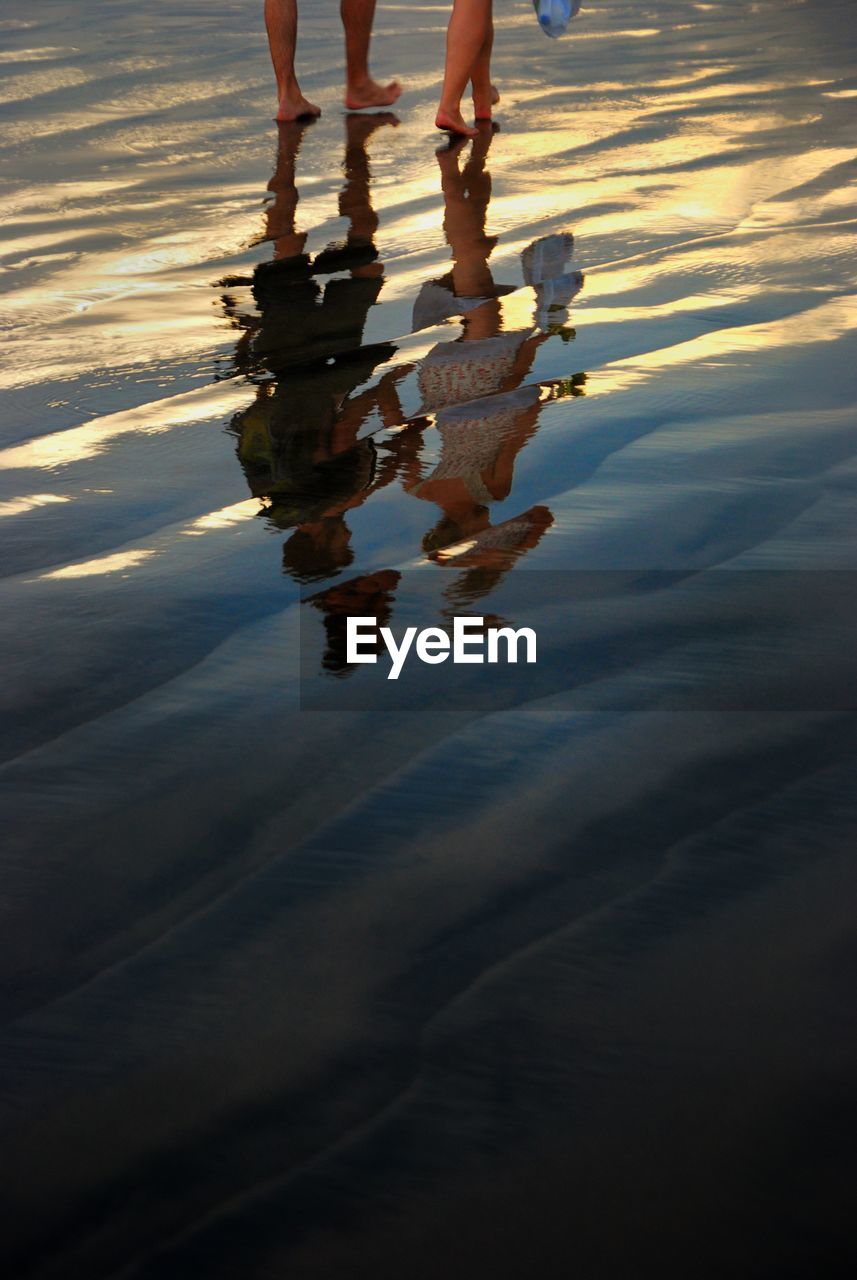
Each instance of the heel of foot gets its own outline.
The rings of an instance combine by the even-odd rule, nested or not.
[[[473,138],[477,136],[478,130],[467,125],[460,114],[456,115],[439,109],[434,124],[440,130],[458,136]]]

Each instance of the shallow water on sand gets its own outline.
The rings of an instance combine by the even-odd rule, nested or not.
[[[432,124],[447,7],[379,5],[375,62],[408,83],[396,115],[343,117],[335,6],[302,6],[303,89],[325,108],[315,124],[275,127],[260,4],[7,2],[0,20],[3,328],[0,524],[4,544],[0,1043],[6,1274],[44,1277],[637,1276],[651,1256],[665,1276],[852,1276],[855,1264],[854,785],[853,585],[856,554],[854,44],[852,6],[835,1],[584,6],[565,41],[544,40],[527,5],[496,4],[500,131],[440,152]],[[411,671],[399,687],[344,660],[343,620],[356,611],[402,626],[466,614],[538,622],[538,672]]]

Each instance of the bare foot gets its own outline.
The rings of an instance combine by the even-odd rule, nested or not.
[[[371,79],[361,83],[348,86],[344,99],[346,108],[351,111],[390,106],[394,104],[401,95],[402,87],[397,81],[392,81],[384,87]]]
[[[303,119],[318,117],[321,113],[321,108],[307,100],[301,93],[295,94],[285,94],[280,100],[276,117],[277,123],[292,122]]]
[[[475,138],[478,133],[477,129],[469,127],[465,122],[459,110],[451,111],[439,108],[436,117],[435,124],[437,128],[451,134],[468,138]]]
[[[475,117],[476,121],[485,120],[491,120],[492,116],[492,108],[498,104],[501,100],[499,91],[495,85],[491,83],[490,88],[490,100],[486,103],[474,92],[473,97]]]

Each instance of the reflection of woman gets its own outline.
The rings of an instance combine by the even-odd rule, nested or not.
[[[504,330],[500,296],[509,290],[495,285],[488,261],[497,240],[485,231],[491,184],[484,165],[493,134],[483,129],[475,139],[468,161],[461,170],[458,163],[465,144],[461,139],[438,155],[445,199],[445,231],[453,253],[453,267],[445,278],[423,289],[415,307],[415,327],[456,312],[463,314],[463,335],[457,340],[437,343],[420,363],[418,381],[423,401],[422,412],[434,414],[441,445],[440,456],[433,469],[408,488],[414,496],[437,504],[444,518],[424,539],[424,549],[435,559],[445,546],[477,537],[488,552],[489,506],[510,495],[516,457],[536,428],[543,395],[540,386],[524,386],[538,349],[551,333],[531,327]],[[525,270],[533,281],[546,265],[561,278],[573,243],[571,237],[550,237],[552,253],[542,241],[525,250]],[[530,537],[519,523],[508,530],[506,540]],[[536,522],[539,538],[551,522],[540,515]],[[571,281],[579,289],[580,276]]]
[[[481,130],[473,143],[471,154],[463,168],[458,167],[465,143],[462,138],[437,154],[445,203],[444,230],[452,251],[453,264],[446,276],[423,287],[414,306],[414,328],[420,328],[457,313],[463,315],[464,333],[459,341],[438,343],[421,362],[418,377],[425,412],[433,412],[499,392],[504,379],[513,373],[520,345],[527,333],[502,332],[502,311],[498,298],[512,287],[496,286],[487,260],[498,240],[487,235],[485,226],[492,185],[485,163],[492,138],[491,130]]]
[[[497,243],[497,237],[487,235],[485,226],[492,189],[490,173],[486,170],[486,161],[493,137],[490,127],[478,130],[467,161],[462,168],[460,162],[465,145],[464,139],[457,139],[437,153],[444,199],[444,233],[452,252],[452,267],[441,279],[425,283],[414,304],[414,328],[419,329],[433,325],[453,315],[464,314],[512,290],[514,286],[496,286],[487,260]],[[499,327],[499,307],[495,307],[495,333]]]

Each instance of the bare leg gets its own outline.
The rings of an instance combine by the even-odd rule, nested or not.
[[[297,34],[297,0],[265,0],[264,14],[271,55],[276,77],[278,93],[278,109],[276,119],[281,122],[292,121],[309,116],[319,116],[320,108],[307,100],[302,94],[295,75],[294,63]]]
[[[436,119],[436,127],[469,137],[475,137],[477,132],[466,125],[461,114],[461,100],[466,86],[472,75],[484,76],[484,66],[479,61],[481,56],[484,64],[486,46],[490,57],[490,40],[492,0],[455,0],[447,34],[445,71],[441,99]]]
[[[482,107],[482,100],[480,97],[480,104],[478,108],[476,106],[476,94],[474,90],[475,119],[478,121],[483,120],[491,121],[492,116],[492,108],[500,103],[501,99],[500,93],[495,84],[490,83],[490,107],[486,113]]]
[[[475,120],[490,120],[492,116],[492,108],[499,100],[499,94],[491,81],[490,64],[494,36],[493,21],[489,11],[487,34],[475,61],[471,77]]]
[[[371,34],[376,0],[341,0],[340,11],[345,33],[347,75],[346,82],[345,105],[350,110],[358,110],[369,107],[385,107],[394,104],[401,94],[401,87],[395,80],[383,87],[370,77],[368,63]]]

